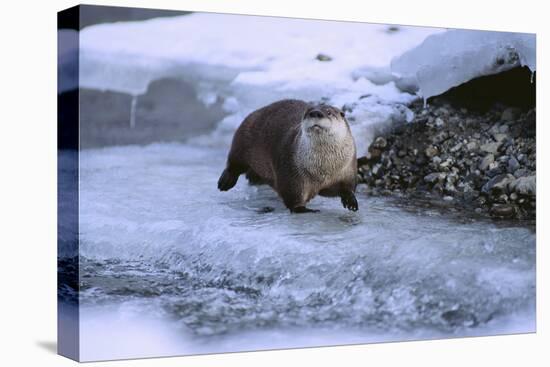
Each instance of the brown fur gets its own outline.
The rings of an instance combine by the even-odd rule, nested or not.
[[[313,211],[305,208],[306,203],[318,194],[325,196],[340,196],[344,207],[356,211],[358,207],[355,197],[356,177],[357,170],[355,145],[348,125],[341,111],[334,107],[326,105],[314,105],[298,100],[282,100],[259,109],[248,115],[235,133],[225,169],[218,182],[218,189],[225,191],[233,187],[241,174],[246,173],[250,180],[266,182],[277,192],[291,212],[302,212]],[[325,128],[316,126],[310,129],[305,127],[314,125],[322,119]]]

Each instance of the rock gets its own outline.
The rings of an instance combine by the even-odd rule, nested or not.
[[[372,147],[379,149],[383,149],[387,146],[387,142],[385,138],[381,137],[377,137],[374,141],[372,145]]]
[[[517,178],[527,176],[529,176],[531,172],[527,169],[523,168],[519,168],[514,172],[514,176]]]
[[[455,153],[459,151],[462,147],[462,143],[459,142],[459,143],[452,147],[450,150],[451,153]]]
[[[378,177],[382,175],[382,165],[379,163],[375,165],[374,166],[371,171],[374,176],[378,176]]]
[[[429,197],[457,210],[475,210],[482,215],[489,215],[495,218],[517,218],[534,219],[535,215],[536,128],[535,109],[523,113],[515,108],[503,113],[503,108],[496,105],[486,112],[474,113],[469,111],[461,112],[451,105],[442,107],[435,99],[426,109],[419,102],[408,107],[415,113],[411,124],[400,124],[387,133],[381,134],[372,142],[365,157],[358,160],[359,181],[367,184],[366,191],[375,195],[390,195],[406,197]]]
[[[499,194],[507,191],[508,185],[512,182],[516,180],[514,176],[509,174],[501,174],[494,177],[490,180],[482,187],[481,192],[485,193]]]
[[[509,122],[515,120],[516,116],[518,115],[519,109],[515,108],[508,108],[504,110],[501,115],[501,120],[507,122]]]
[[[490,177],[491,178],[501,174],[506,173],[504,169],[500,166],[498,162],[494,162],[490,164],[487,171],[485,172],[486,176]]]
[[[373,161],[375,162],[379,160],[382,154],[382,151],[371,146],[369,149],[369,150],[365,157],[369,161]]]
[[[520,166],[519,162],[517,160],[514,156],[511,156],[508,161],[508,172],[510,173],[514,173]]]
[[[487,170],[488,169],[490,164],[494,162],[494,155],[492,154],[488,154],[482,159],[479,165],[479,169],[483,171]]]
[[[508,125],[507,125],[504,124],[499,127],[499,132],[502,133],[508,133],[509,129],[510,130]]]
[[[510,218],[514,216],[516,211],[514,206],[510,204],[494,204],[491,208],[491,214],[496,217],[501,218]]]
[[[442,173],[437,172],[426,175],[424,178],[424,181],[431,184],[435,183],[437,181],[442,180],[445,178],[445,174],[443,173]]]
[[[437,155],[438,154],[438,150],[437,148],[433,146],[429,146],[425,151],[425,155],[429,158],[431,158]]]
[[[478,150],[479,148],[479,143],[476,141],[471,141],[466,144],[467,151],[474,152]]]
[[[480,149],[485,152],[495,154],[498,150],[501,144],[500,142],[490,142],[492,143],[488,143],[481,145]]]
[[[321,53],[319,53],[316,57],[317,60],[320,61],[326,62],[327,61],[332,61],[332,57],[329,56],[325,54]]]
[[[449,136],[449,134],[445,131],[441,131],[432,138],[432,140],[435,144],[439,144],[446,140]]]
[[[369,160],[366,156],[364,156],[357,159],[357,161],[358,169],[361,170],[362,166],[368,164]]]
[[[508,135],[503,133],[494,133],[492,135],[495,140],[495,141],[500,143],[504,141],[504,140],[508,138]]]
[[[536,175],[531,175],[533,176],[521,177],[514,180],[509,183],[509,187],[510,191],[515,192],[521,195],[525,195],[536,196]]]

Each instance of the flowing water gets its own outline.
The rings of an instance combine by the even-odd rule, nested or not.
[[[81,151],[80,161],[80,327],[82,359],[118,358],[260,349],[507,333],[528,332],[535,330],[535,232],[530,227],[476,220],[458,220],[432,210],[405,211],[389,199],[369,197],[358,187],[359,212],[348,212],[336,198],[315,198],[309,206],[321,212],[292,216],[269,187],[249,186],[243,176],[233,190],[222,194],[215,186],[223,167],[227,150],[190,144],[154,144],[146,146],[114,147]]]

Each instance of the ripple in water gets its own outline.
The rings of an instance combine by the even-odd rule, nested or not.
[[[478,221],[465,223],[448,217],[400,208],[387,199],[370,198],[359,191],[360,210],[354,213],[346,211],[337,199],[315,198],[309,206],[322,212],[302,215],[290,215],[271,188],[248,186],[242,177],[234,190],[224,193],[217,192],[216,181],[223,167],[224,152],[187,145],[157,144],[144,147],[111,148],[85,151],[81,155],[80,295],[83,338],[92,341],[83,353],[91,358],[100,358],[106,337],[119,351],[127,336],[124,330],[170,339],[170,343],[141,349],[142,355],[195,353],[425,338],[448,337],[534,331],[535,307],[535,232],[529,228]],[[108,334],[114,325],[119,325],[117,334]]]

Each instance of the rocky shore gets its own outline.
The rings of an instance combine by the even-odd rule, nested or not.
[[[409,107],[416,113],[412,123],[396,125],[391,131],[375,138],[368,150],[367,155],[358,159],[359,182],[367,185],[367,193],[371,195],[390,195],[412,199],[428,199],[445,203],[450,207],[469,209],[479,214],[501,219],[535,219],[536,209],[536,108],[525,110],[496,105],[486,112],[477,112],[462,108],[455,108],[446,103],[433,103],[426,108],[419,102]]]

